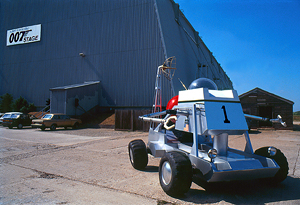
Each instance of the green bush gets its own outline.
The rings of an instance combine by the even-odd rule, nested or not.
[[[7,93],[1,96],[0,97],[0,112],[4,113],[7,112],[12,111],[13,96]]]
[[[25,109],[22,107],[28,107],[28,103],[26,99],[24,99],[21,95],[19,98],[15,100],[12,106],[14,111],[21,111],[21,109]]]
[[[36,110],[36,106],[32,103],[29,104],[26,99],[25,99],[21,96],[13,102],[13,96],[7,93],[5,95],[1,96],[0,97],[0,111],[4,113],[6,112],[15,111],[19,111],[24,113],[28,113]]]

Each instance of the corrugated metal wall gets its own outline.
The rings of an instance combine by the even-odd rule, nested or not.
[[[54,93],[56,94],[52,93],[51,92],[50,98],[51,102],[51,106],[50,111],[53,113],[62,113],[66,114],[66,91],[64,90],[59,90]]]
[[[137,0],[133,1],[125,0],[53,1],[27,0],[25,1],[1,1],[1,40],[1,49],[4,54],[4,60],[0,62],[1,68],[1,79],[0,94],[11,93],[15,97],[22,96],[39,106],[44,106],[46,101],[49,97],[49,88],[97,80],[101,81],[103,92],[103,100],[108,100],[102,104],[113,106],[152,106],[154,89],[155,77],[157,66],[163,63],[164,59],[163,50],[153,0]],[[35,24],[42,24],[41,42],[6,47],[5,42],[7,30]],[[86,57],[78,56],[82,51]]]
[[[199,36],[198,32],[194,30],[194,29],[182,13],[178,4],[175,4],[173,0],[167,1],[163,1],[157,0],[158,9],[161,21],[161,26],[163,31],[163,35],[166,46],[168,56],[176,56],[177,68],[176,75],[186,84],[187,88],[192,81],[193,80],[200,77],[204,77],[212,79],[217,84],[219,89],[232,89],[232,83],[224,71]],[[182,90],[183,88],[177,77],[174,81],[175,90]],[[170,18],[166,18],[167,15]]]
[[[87,81],[101,81],[100,106],[119,107],[149,107],[153,106],[154,88],[157,67],[164,62],[165,57],[176,56],[177,60],[177,69],[174,79],[175,91],[181,90],[182,87],[177,79],[178,75],[187,85],[198,76],[214,78],[218,78],[217,71],[219,70],[221,80],[228,78],[220,67],[212,65],[215,60],[200,39],[200,48],[194,45],[186,34],[193,35],[194,30],[183,17],[179,15],[180,25],[175,21],[174,4],[173,0],[70,0],[66,1],[56,0],[49,1],[37,0],[22,0],[18,1],[0,1],[0,8],[0,75],[0,95],[10,92],[15,98],[22,96],[37,106],[43,107],[49,97],[49,88],[80,83]],[[6,47],[6,31],[11,29],[40,24],[42,28],[40,42]],[[163,100],[164,106],[170,98],[169,85],[164,79]],[[198,70],[199,63],[208,66],[208,70]],[[78,53],[84,53],[86,57],[81,57]]]

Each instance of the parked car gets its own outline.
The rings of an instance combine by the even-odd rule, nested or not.
[[[78,128],[79,126],[82,122],[80,119],[70,118],[68,115],[57,113],[53,114],[46,114],[45,116],[40,119],[36,119],[32,120],[32,122],[31,126],[34,128],[40,128],[41,130],[45,130],[45,128],[50,128],[51,131],[56,130],[57,127],[63,127],[66,129],[68,128],[66,127],[71,127],[74,129]]]
[[[0,124],[1,124],[3,120],[2,117],[4,114],[5,113],[0,113],[0,121],[1,119]]]
[[[5,113],[5,114],[1,116],[0,120],[0,124],[2,124],[5,117],[6,118],[10,118],[12,114],[24,114],[21,112],[9,112]]]
[[[4,118],[2,123],[4,127],[7,127],[11,129],[11,128],[16,127],[19,129],[22,129],[24,125],[25,126],[31,126],[32,120],[28,114],[11,114],[9,118]]]

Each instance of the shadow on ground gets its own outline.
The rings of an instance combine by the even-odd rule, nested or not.
[[[208,191],[203,190],[199,189],[192,189],[186,193],[185,198],[180,199],[187,202],[198,203],[216,203],[222,201],[224,201],[235,204],[262,204],[274,202],[284,201],[299,200],[300,198],[299,192],[300,188],[300,179],[288,176],[281,184],[276,185],[272,186],[268,184],[264,184],[258,181],[235,182],[217,183],[213,184]]]
[[[293,131],[300,131],[300,124],[293,124]]]

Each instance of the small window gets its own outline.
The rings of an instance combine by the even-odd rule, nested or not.
[[[12,118],[16,119],[20,117],[20,115],[16,114],[12,114],[10,118]]]
[[[42,118],[45,119],[51,119],[52,115],[51,114],[47,114]]]

